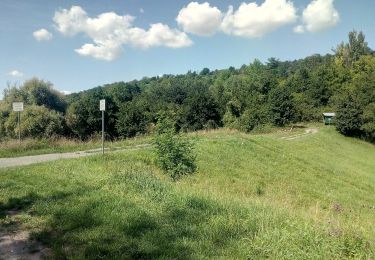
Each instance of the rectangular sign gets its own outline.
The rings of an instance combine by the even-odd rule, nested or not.
[[[23,107],[23,102],[13,102],[12,107],[13,105],[13,111],[18,112],[22,112],[24,110]]]
[[[105,111],[106,110],[105,99],[101,99],[103,100],[100,100],[100,111]]]

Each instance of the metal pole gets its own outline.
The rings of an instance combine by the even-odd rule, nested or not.
[[[18,134],[19,144],[21,144],[21,135],[20,120],[20,112],[18,112]]]
[[[102,111],[102,154],[104,154],[104,111]]]

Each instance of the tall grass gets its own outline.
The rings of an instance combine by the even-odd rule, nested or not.
[[[374,230],[375,180],[374,146],[360,141],[340,136],[333,129],[327,128],[314,135],[290,141],[280,140],[280,133],[254,136],[222,130],[191,135],[197,145],[198,173],[174,182],[154,167],[150,150],[125,151],[120,153],[54,162],[0,171],[0,224],[7,222],[6,211],[14,208],[19,211],[18,222],[19,228],[33,230],[33,236],[52,249],[55,257],[65,258],[170,259],[257,259],[262,258],[285,259],[334,259],[357,258],[370,259],[375,256]]]

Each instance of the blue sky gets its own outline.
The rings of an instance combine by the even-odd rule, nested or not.
[[[271,56],[284,60],[298,59],[316,53],[331,53],[331,49],[340,42],[347,39],[347,33],[353,29],[362,30],[365,34],[370,47],[375,48],[375,20],[372,15],[375,5],[373,0],[350,1],[338,0],[302,0],[218,1],[214,0],[195,2],[190,1],[118,0],[55,1],[41,0],[0,0],[0,91],[2,92],[8,83],[20,83],[34,76],[52,82],[58,90],[74,92],[117,81],[127,81],[155,75],[185,73],[189,70],[200,70],[205,67],[212,69],[218,69],[247,64],[256,58],[265,61]],[[228,9],[231,4],[233,12],[228,13]]]

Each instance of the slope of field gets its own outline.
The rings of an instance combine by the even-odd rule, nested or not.
[[[360,258],[375,258],[375,147],[367,143],[339,135],[331,127],[319,127],[318,131],[313,131],[294,138],[281,138],[295,133],[280,132],[263,135],[250,135],[223,130],[190,134],[197,145],[198,173],[175,182],[163,175],[154,165],[150,149],[120,152],[106,155],[59,161],[18,168],[0,170],[0,225],[3,230],[26,230],[31,232],[31,237],[38,240],[56,256],[72,258],[180,258],[184,259],[217,258],[256,258],[299,259]]]

